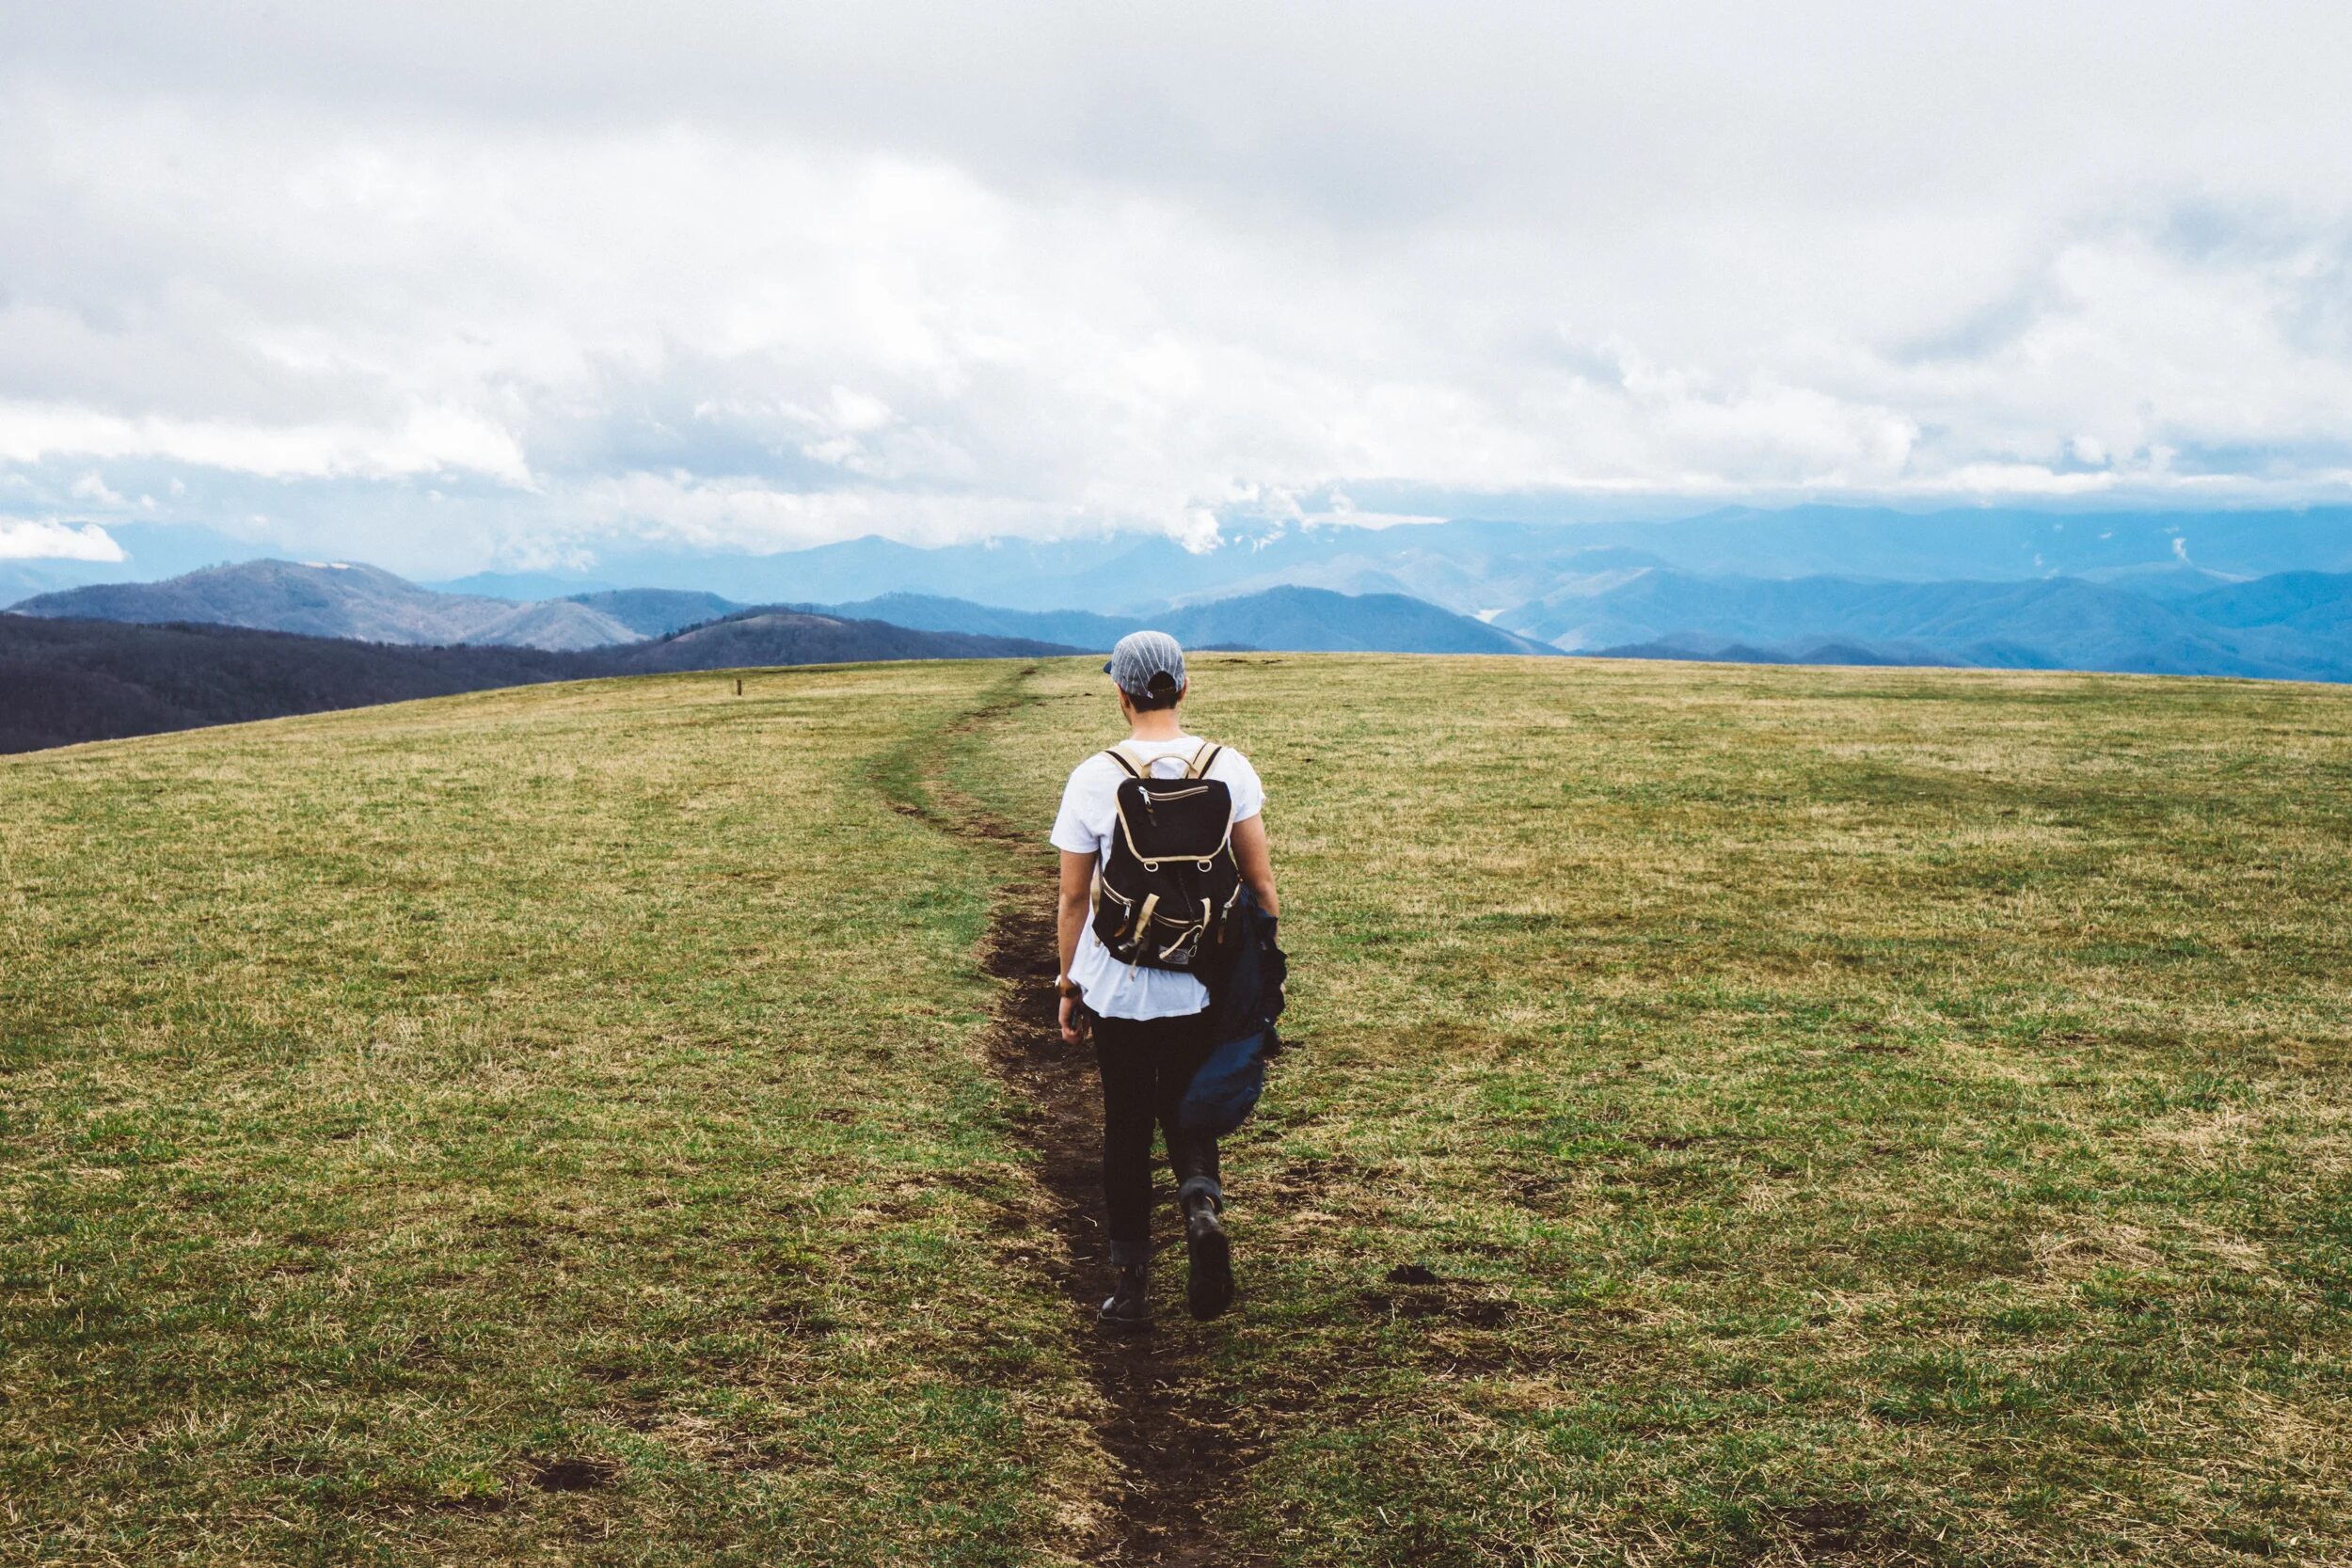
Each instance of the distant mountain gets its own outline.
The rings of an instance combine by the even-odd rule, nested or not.
[[[0,607],[8,606],[35,595],[58,592],[109,580],[119,575],[119,563],[43,559],[28,560],[0,559]]]
[[[656,589],[631,589],[583,593],[570,595],[565,602],[580,605],[612,618],[640,637],[660,637],[700,623],[717,619],[746,609],[745,605],[708,593]],[[916,623],[900,621],[898,625],[911,626]]]
[[[1143,620],[1103,615],[1082,610],[1016,610],[974,603],[970,600],[898,592],[851,603],[811,608],[840,616],[869,617],[920,629],[1041,640],[1084,649],[1107,650],[1122,636],[1145,624]]]
[[[1762,648],[1741,643],[1715,644],[1681,640],[1597,649],[1595,657],[1760,664],[1878,667],[1915,665],[1949,665],[1952,661],[1927,653],[1909,653],[1849,643],[1827,642],[1802,648]]]
[[[1284,587],[1246,595],[1184,604],[1132,616],[1111,616],[1078,610],[1029,611],[1008,610],[932,595],[893,594],[828,609],[835,614],[873,614],[905,626],[1000,636],[1029,637],[1105,651],[1121,636],[1146,626],[1168,631],[1190,647],[1230,646],[1269,650],[1443,653],[1549,654],[1559,651],[1422,601],[1392,594],[1346,594],[1327,590]]]
[[[1669,521],[1568,525],[1558,530],[1587,545],[1645,549],[1673,568],[1700,573],[1775,578],[1828,575],[1915,581],[2022,579],[2052,576],[2087,577],[2134,568],[2184,566],[2226,577],[2251,577],[2294,570],[2352,571],[2352,508],[2320,507],[2289,511],[2058,512],[1994,506],[1911,514],[1882,507],[1811,505],[1781,509],[1736,508]]]
[[[2241,576],[2217,572],[2174,561],[2151,564],[2093,568],[2074,574],[2084,580],[2116,588],[2162,602],[2176,603],[2248,578]]]
[[[895,594],[847,606],[797,606],[820,619],[791,621],[766,606],[758,624],[778,650],[773,657],[757,652],[744,605],[709,593],[669,589],[604,590],[525,602],[437,592],[372,566],[262,561],[206,569],[157,583],[95,585],[36,596],[16,608],[24,614],[154,623],[218,624],[398,644],[527,646],[573,651],[621,645],[711,624],[711,639],[742,644],[732,663],[941,657],[955,643],[907,643],[906,632],[994,640],[1005,653],[1102,647],[1149,621],[1194,643],[1306,650],[1525,653],[1553,650],[1414,598],[1391,594],[1351,595],[1290,586],[1119,617],[1082,610],[1024,611],[933,595]],[[822,626],[888,626],[896,641],[876,642],[879,633],[822,631]],[[805,651],[823,643],[838,650],[821,655]]]
[[[95,585],[36,596],[14,607],[19,614],[149,623],[215,624],[395,644],[529,646],[553,650],[577,650],[635,640],[640,635],[620,620],[584,604],[548,601],[519,605],[499,599],[435,593],[374,567],[356,564],[299,563],[270,560],[204,569],[160,582]]]
[[[1914,514],[1883,507],[1814,505],[1782,509],[1733,508],[1674,520],[1530,522],[1467,519],[1377,528],[1335,524],[1240,527],[1214,547],[1194,550],[1166,536],[1124,534],[1050,542],[1008,539],[925,549],[873,537],[766,555],[616,551],[599,561],[592,573],[469,578],[452,586],[530,597],[572,594],[618,584],[721,592],[739,600],[850,604],[898,593],[953,597],[1022,610],[1133,614],[1172,601],[1238,596],[1276,586],[1309,586],[1353,594],[1406,594],[1464,614],[1486,616],[1553,592],[1576,578],[1645,566],[1761,578],[1824,576],[1928,581],[2148,575],[2148,597],[2284,571],[2352,572],[2352,507],[2275,511],[2059,512],[1991,506]]]
[[[2274,627],[2323,638],[2352,638],[2352,575],[2297,572],[2279,574],[2211,590],[2180,603],[2182,610],[2214,626],[2240,628]]]
[[[1074,647],[1038,641],[918,630],[873,620],[850,619],[788,609],[762,608],[748,610],[636,646],[608,650],[603,657],[617,672],[640,673],[899,659],[1052,656],[1078,652]]]
[[[1080,652],[1081,644],[1033,637],[919,627],[797,607],[746,609],[660,636],[584,650],[469,645],[441,647],[302,635],[210,623],[151,625],[40,614],[0,614],[0,750],[14,750],[548,680],[766,666],[906,659],[1054,656]],[[1319,590],[1287,589],[1172,610],[1155,620],[1197,649],[1219,646],[1504,653],[1550,652],[1536,643],[1406,597],[1349,597]],[[649,618],[708,608],[675,598],[619,596],[603,609],[558,600],[517,605],[418,592],[427,611],[451,599],[496,605],[501,626],[529,632],[532,617],[562,611]],[[326,579],[331,589],[357,582],[359,592],[332,594],[310,610],[322,618],[357,615],[355,605],[374,607],[378,620],[415,603],[399,578],[349,567]],[[233,578],[249,590],[278,593],[272,612],[301,607],[314,576],[268,572]],[[1008,626],[1053,620],[940,600],[917,606],[899,599],[900,607]],[[1098,650],[1131,626],[1104,618],[1078,617],[1071,628]],[[130,608],[167,611],[195,603],[218,614],[222,602],[168,594],[135,600]]]
[[[1189,645],[1230,644],[1272,650],[1541,655],[1558,652],[1543,643],[1412,597],[1387,594],[1350,596],[1324,589],[1282,587],[1249,595],[1189,605],[1152,616],[1152,623]]]
[[[54,559],[0,559],[0,609],[33,595],[102,583],[151,581],[216,563],[250,559],[257,553],[254,546],[200,525],[184,523],[111,523],[104,530],[123,554],[121,560],[99,562]]]
[[[2170,602],[2077,578],[1916,583],[1829,577],[1769,579],[1649,570],[1607,584],[1557,591],[1498,616],[1498,624],[1575,652],[1660,648],[1757,651],[1772,658],[1827,641],[1911,662],[2339,680],[2352,677],[2352,602],[2343,591],[2352,578],[2296,574],[2307,581],[2282,586],[2279,578],[2236,584]]]
[[[421,581],[419,585],[436,592],[508,599],[516,602],[570,597],[613,590],[619,585],[606,573],[584,574],[549,572],[482,572],[453,579]]]
[[[1215,546],[1196,550],[1165,536],[1125,533],[1045,542],[1004,539],[927,549],[872,537],[774,554],[684,553],[669,547],[609,548],[589,570],[485,573],[430,585],[433,590],[523,603],[627,588],[705,592],[743,603],[843,604],[899,594],[952,597],[1022,610],[1136,614],[1171,602],[1233,597],[1281,585],[1420,597],[1459,613],[1488,617],[1596,574],[1645,567],[1756,578],[1832,576],[1913,581],[2084,578],[2168,600],[2244,579],[2287,572],[2352,573],[2352,510],[2071,512],[1986,506],[1918,513],[1871,506],[1811,505],[1780,509],[1735,508],[1665,520],[1515,521],[1470,518],[1375,528],[1343,524],[1237,524]],[[204,563],[246,559],[252,546],[192,524],[108,525],[129,558],[122,562],[0,562],[0,600],[91,583],[157,579]]]
[[[1484,521],[1279,531],[1202,552],[1152,536],[921,549],[873,539],[763,558],[732,558],[731,592],[748,597],[777,582],[803,588],[898,573],[888,593],[846,598],[794,595],[764,608],[775,657],[930,657],[911,643],[881,644],[775,616],[785,610],[914,633],[998,639],[1022,647],[1104,648],[1137,626],[1156,625],[1195,646],[1454,653],[1602,652],[1656,647],[1792,658],[1826,646],[1849,656],[1914,662],[2352,680],[2352,513],[2058,515],[1992,510],[1922,516],[1819,506],[1780,512],[1732,511],[1672,522],[1570,526]],[[581,650],[653,640],[745,615],[743,599],[660,582],[521,601],[427,590],[374,568],[257,562],[148,583],[92,585],[38,595],[19,608],[35,614],[227,624],[406,643],[463,643]],[[1836,572],[1701,572],[1675,562],[1692,557],[1778,562],[1839,558]],[[2339,561],[2345,570],[2249,571],[2276,559]],[[713,637],[741,642],[740,662],[769,658],[742,624]],[[1922,575],[1973,562],[1988,569],[1977,577]]]

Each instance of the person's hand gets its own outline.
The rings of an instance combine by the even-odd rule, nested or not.
[[[1088,1026],[1087,1015],[1080,1009],[1079,999],[1073,995],[1064,994],[1059,998],[1058,1016],[1061,1036],[1066,1044],[1078,1045],[1084,1041]]]

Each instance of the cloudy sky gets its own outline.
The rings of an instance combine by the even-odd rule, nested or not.
[[[1520,5],[687,4],[0,0],[0,552],[103,554],[109,524],[186,520],[298,552],[365,558],[422,575],[586,562],[629,540],[757,550],[876,532],[916,541],[1142,528],[1198,537],[1258,518],[1493,512],[1572,515],[1807,499],[2245,503],[2352,499],[2352,12],[2340,5]]]

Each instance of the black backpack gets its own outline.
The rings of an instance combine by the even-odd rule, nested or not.
[[[1117,786],[1117,818],[1108,857],[1096,873],[1091,927],[1114,958],[1126,964],[1199,974],[1210,969],[1221,950],[1243,885],[1231,846],[1232,800],[1227,784],[1203,776],[1224,748],[1203,740],[1182,778],[1163,779],[1151,774],[1149,759],[1116,747],[1105,752],[1128,775]]]

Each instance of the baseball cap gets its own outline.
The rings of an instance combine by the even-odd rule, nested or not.
[[[1104,668],[1120,689],[1132,696],[1159,696],[1185,684],[1185,664],[1182,649],[1173,637],[1156,630],[1139,630],[1120,639]]]

